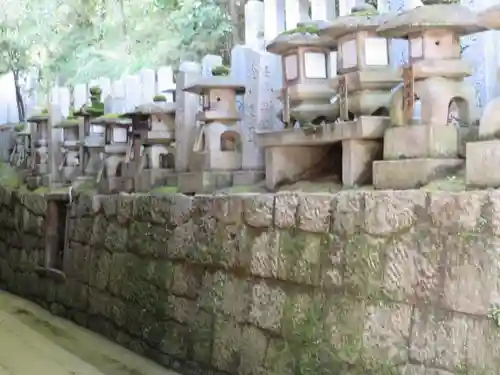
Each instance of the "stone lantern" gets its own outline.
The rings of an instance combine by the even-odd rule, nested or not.
[[[31,176],[27,177],[27,182],[30,187],[35,188],[38,186],[48,186],[49,182],[49,150],[48,146],[49,142],[49,121],[50,117],[47,110],[43,110],[40,114],[34,115],[28,118],[26,121],[34,125],[31,129],[31,139],[33,147],[33,162],[34,168]]]
[[[500,96],[490,101],[485,107],[479,124],[478,135],[478,140],[466,143],[466,186],[476,188],[500,188],[500,171],[498,167],[500,162]],[[486,9],[478,14],[478,22],[489,29],[500,30],[500,5],[496,5]]]
[[[423,6],[401,13],[390,20],[378,29],[379,35],[391,38],[409,39],[409,64],[401,68],[401,73],[404,83],[394,92],[391,102],[391,126],[386,131],[384,137],[384,161],[374,162],[374,184],[376,188],[390,188],[397,189],[412,188],[428,184],[431,180],[451,172],[462,165],[463,161],[459,157],[460,127],[471,128],[477,119],[476,96],[473,86],[463,79],[472,74],[472,69],[467,62],[461,59],[460,37],[485,30],[478,22],[477,15],[466,7],[454,4],[438,4]],[[417,121],[412,118],[414,104],[416,100],[420,100],[420,115]]]
[[[174,172],[175,164],[174,150],[175,144],[175,121],[176,103],[166,103],[166,98],[162,95],[157,95],[152,103],[137,106],[135,111],[124,115],[132,120],[132,133],[134,138],[133,155],[131,159],[127,164],[126,175],[134,180],[134,191],[150,191],[152,188],[162,186],[176,186],[178,181]]]
[[[313,23],[302,23],[295,29],[281,34],[267,46],[267,51],[281,56],[283,76],[283,85],[280,98],[283,104],[282,120],[286,127],[294,127],[296,120],[303,126],[311,123],[318,124],[324,121],[335,120],[333,113],[334,105],[331,100],[335,93],[329,86],[329,80],[336,75],[337,66],[336,61],[336,41],[318,36],[319,26]]]
[[[92,120],[91,125],[104,127],[104,163],[102,166],[102,177],[97,179],[99,185],[98,190],[102,193],[110,193],[129,190],[128,182],[123,173],[124,164],[129,156],[131,151],[131,142],[129,130],[132,123],[131,119],[121,117],[113,114],[108,114]]]
[[[25,128],[25,124],[19,124],[15,129],[16,133],[15,136],[15,140],[14,149],[10,157],[10,164],[17,168],[21,169],[21,175],[24,177],[29,174],[31,165],[30,163],[31,159],[31,134],[29,130]]]
[[[61,173],[63,183],[70,183],[74,181],[77,176],[81,174],[80,163],[80,155],[81,143],[79,137],[80,126],[84,120],[72,117],[60,122],[53,127],[61,129],[63,133],[62,150],[63,157],[58,171]]]
[[[234,172],[241,171],[242,162],[241,145],[241,137],[237,123],[241,118],[236,106],[236,95],[245,93],[245,86],[230,76],[213,76],[203,78],[184,88],[184,91],[199,95],[201,110],[196,114],[196,119],[200,124],[191,155],[188,173],[182,173],[178,177],[180,191],[186,193],[207,192],[217,188],[232,186]]]
[[[86,104],[79,110],[74,113],[74,116],[82,117],[83,119],[79,126],[79,139],[81,143],[79,160],[81,171],[81,176],[77,179],[82,181],[88,179],[92,179],[96,177],[97,173],[100,168],[101,156],[104,146],[104,127],[100,125],[91,125],[91,120],[103,115],[104,113],[104,104],[101,100],[101,89],[97,86],[89,88],[90,98],[90,104]]]

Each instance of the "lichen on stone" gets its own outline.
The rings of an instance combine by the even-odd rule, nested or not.
[[[319,32],[319,28],[315,25],[301,25],[293,29],[284,31],[279,35],[305,34],[310,34],[317,35]]]
[[[166,102],[167,100],[165,95],[155,95],[153,98],[153,102]]]
[[[231,70],[230,69],[230,68],[224,65],[219,65],[221,66],[217,66],[212,69],[212,75],[215,76],[229,76]]]

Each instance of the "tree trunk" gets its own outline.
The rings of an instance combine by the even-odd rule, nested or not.
[[[25,109],[24,102],[21,91],[21,88],[19,84],[19,73],[17,70],[13,69],[12,71],[14,80],[14,86],[15,90],[16,100],[18,115],[19,122],[24,122],[25,118]]]

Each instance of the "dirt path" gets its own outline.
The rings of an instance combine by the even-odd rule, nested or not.
[[[178,375],[103,338],[68,321],[56,317],[36,305],[5,292],[0,291],[0,375],[142,375]]]

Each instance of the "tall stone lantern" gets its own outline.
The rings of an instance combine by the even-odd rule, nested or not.
[[[283,104],[282,120],[286,127],[293,127],[297,120],[301,125],[316,124],[326,121],[335,121],[333,110],[335,106],[330,102],[335,93],[329,86],[329,80],[336,75],[337,66],[336,61],[336,41],[318,35],[320,24],[312,23],[302,23],[295,29],[281,34],[272,41],[267,47],[267,51],[282,57],[283,85],[280,98]]]
[[[32,148],[33,154],[32,160],[33,164],[33,170],[31,176],[27,176],[27,182],[29,187],[34,188],[41,186],[48,186],[49,182],[49,123],[50,117],[47,110],[42,110],[41,113],[31,116],[27,120],[28,122],[34,125],[31,129],[31,139],[33,146]]]
[[[62,129],[63,134],[62,149],[62,160],[59,169],[62,178],[61,179],[63,183],[69,184],[75,180],[77,176],[81,174],[80,163],[80,155],[81,143],[79,139],[79,128],[84,120],[80,118],[68,117],[67,119],[63,120],[54,126],[54,128]]]
[[[476,14],[464,6],[453,4],[437,4],[423,6],[401,13],[390,20],[378,29],[378,34],[390,38],[400,38],[409,40],[409,64],[402,67],[401,73],[404,83],[394,92],[391,102],[391,126],[385,132],[383,161],[374,162],[374,184],[376,188],[390,188],[395,189],[414,188],[428,183],[434,179],[451,172],[462,165],[463,161],[459,157],[459,127],[472,127],[478,116],[475,91],[472,85],[463,79],[472,74],[472,67],[461,58],[460,37],[485,30],[480,24]],[[416,100],[420,100],[421,113],[418,121],[412,118],[414,104]]]

